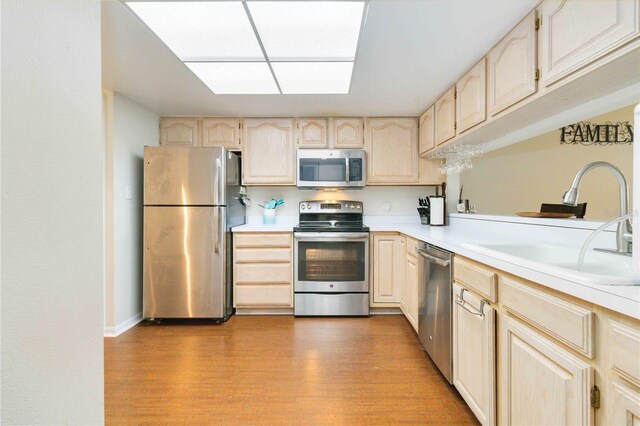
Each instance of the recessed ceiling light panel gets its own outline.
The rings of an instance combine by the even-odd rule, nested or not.
[[[264,56],[243,6],[240,1],[216,2],[193,1],[189,2],[135,2],[127,2],[128,7],[183,61],[196,60],[265,60]]]
[[[216,94],[279,94],[278,88],[273,78],[268,66],[265,62],[260,63],[244,62],[239,63],[225,62],[186,62],[185,64]]]
[[[351,61],[355,58],[364,7],[364,2],[354,1],[249,1],[247,4],[270,61],[293,60],[342,60]]]
[[[277,62],[272,64],[274,72],[282,90],[283,94],[348,94],[349,88],[353,66],[353,62]]]

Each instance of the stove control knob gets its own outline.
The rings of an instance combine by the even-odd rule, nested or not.
[[[304,204],[303,205],[302,203],[301,208],[303,211],[306,207],[306,205]]]
[[[361,205],[357,204],[359,205],[356,205],[356,208],[359,209],[361,208]]]
[[[308,208],[306,209],[311,209],[311,204],[307,203],[306,207]]]
[[[354,204],[350,204],[349,208],[350,207],[352,209],[356,208],[355,207],[355,205]]]

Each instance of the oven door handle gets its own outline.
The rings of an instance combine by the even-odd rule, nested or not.
[[[327,240],[336,241],[368,241],[369,237],[369,233],[358,233],[336,232],[297,232],[293,234],[297,241],[329,241]]]

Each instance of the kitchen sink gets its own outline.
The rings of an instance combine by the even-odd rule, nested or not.
[[[582,268],[578,270],[578,261],[580,253],[580,247],[571,247],[540,243],[510,244],[467,243],[463,245],[475,251],[506,261],[514,263],[519,263],[528,268],[534,268],[542,266],[550,269],[556,273],[570,279],[574,279],[600,285],[640,285],[640,276],[634,273],[633,268],[632,257],[597,251],[590,249],[586,252]],[[541,273],[545,271],[540,268]]]

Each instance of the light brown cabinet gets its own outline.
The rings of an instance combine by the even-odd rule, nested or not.
[[[456,129],[457,133],[461,133],[480,123],[486,119],[486,58],[484,58],[464,75],[456,84]]]
[[[435,116],[434,112],[435,108],[433,105],[422,114],[419,119],[419,153],[421,156],[427,153],[435,147],[434,130],[434,123]]]
[[[537,91],[536,71],[537,63],[537,51],[536,11],[533,11],[489,52],[487,59],[487,105],[488,113],[492,116],[533,94]]]
[[[243,131],[243,146],[242,150],[243,158],[243,183],[247,185],[294,185],[296,180],[295,171],[295,144],[293,138],[293,119],[245,119]]]
[[[456,112],[455,93],[456,89],[453,85],[442,97],[438,99],[434,105],[434,115],[435,113],[434,128],[435,140],[436,146],[440,145],[452,138],[456,135]]]
[[[405,276],[403,286],[403,296],[404,302],[401,306],[403,313],[416,332],[418,331],[418,289],[420,278],[420,262],[416,254],[415,249],[418,245],[418,241],[408,237],[406,239]]]
[[[292,233],[237,233],[233,235],[234,241],[234,307],[241,309],[280,309],[293,307],[293,266]]]
[[[499,343],[499,375],[500,379],[499,394],[499,424],[567,424],[586,425],[593,424],[594,418],[593,409],[590,405],[590,394],[594,381],[594,373],[591,366],[559,345],[530,328],[509,315],[501,315]]]
[[[453,357],[453,383],[463,398],[474,413],[482,425],[496,425],[496,378],[495,365],[496,361],[495,310],[488,302],[458,284],[453,285],[453,335],[452,339]]]
[[[612,385],[613,395],[613,409],[612,424],[624,426],[636,426],[640,425],[640,392],[620,381],[614,381]]]
[[[381,184],[414,183],[418,182],[418,123],[416,119],[410,118],[377,118],[368,119],[365,140],[365,147],[367,155],[367,184]]]
[[[199,142],[198,135],[198,120],[195,118],[163,117],[160,120],[160,144],[164,146],[198,146]]]
[[[403,286],[405,259],[405,246],[406,242],[405,237],[397,234],[375,233],[372,236],[372,273],[373,277],[371,306],[394,306],[399,307]]]
[[[360,118],[335,118],[331,120],[331,133],[330,148],[335,149],[355,149],[364,147],[364,119]]]
[[[303,148],[320,149],[328,147],[327,136],[327,118],[303,118],[296,120],[297,142],[299,148]]]
[[[240,123],[240,119],[236,118],[202,118],[201,123],[200,130],[201,140],[200,146],[221,146],[231,150],[237,151],[241,149],[241,139],[240,134],[241,128]]]
[[[587,3],[581,0],[544,0],[541,5],[540,47],[541,51],[540,57],[542,74],[541,81],[547,87],[619,47],[640,35],[640,0],[592,0]]]

